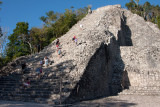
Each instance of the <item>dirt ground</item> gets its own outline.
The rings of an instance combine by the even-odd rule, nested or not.
[[[89,101],[84,101],[80,103],[74,105],[73,107],[79,107],[77,106],[84,107],[160,107],[160,96],[144,96],[128,95],[121,95],[117,96],[114,96],[106,98],[100,99]]]
[[[72,107],[160,107],[160,96],[144,96],[128,95],[121,95],[117,96],[113,96],[105,98],[95,100],[85,101],[80,102],[72,105],[73,106],[69,105]],[[0,107],[56,107],[55,105],[43,104],[31,103],[27,102],[11,101],[0,101]],[[69,107],[68,105],[67,107]]]

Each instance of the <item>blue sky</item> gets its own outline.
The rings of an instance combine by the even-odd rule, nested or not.
[[[16,23],[19,22],[28,22],[29,24],[29,28],[42,26],[42,21],[40,21],[40,17],[45,15],[45,13],[51,10],[55,11],[56,12],[64,12],[66,8],[67,9],[68,9],[72,6],[76,9],[80,8],[87,7],[87,5],[92,5],[92,9],[96,9],[100,7],[108,5],[121,4],[123,8],[124,6],[125,8],[125,4],[129,2],[131,0],[0,0],[1,1],[4,3],[0,6],[1,7],[0,16],[0,26],[4,28],[8,28],[8,35],[12,33],[13,33],[13,29],[16,27]],[[152,4],[157,5],[157,4],[160,5],[160,0],[147,0]],[[140,4],[141,4],[147,1],[145,0],[140,0]]]

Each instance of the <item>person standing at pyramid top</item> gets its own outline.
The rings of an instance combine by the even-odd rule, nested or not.
[[[92,12],[91,7],[93,6],[89,5],[88,8],[88,14],[91,14]]]

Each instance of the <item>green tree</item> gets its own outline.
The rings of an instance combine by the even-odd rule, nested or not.
[[[58,13],[56,12],[50,11],[46,13],[46,16],[44,16],[40,17],[40,21],[41,19],[45,24],[44,28],[45,27],[47,27],[47,34],[46,38],[51,40],[49,42],[47,39],[45,43],[49,43],[56,38],[59,37],[67,32],[73,25],[77,23],[77,21],[81,20],[87,13],[88,8],[84,7],[86,8],[81,8],[77,10],[74,10],[74,8],[72,5],[71,9],[65,9],[65,11],[62,15],[62,13]]]
[[[50,26],[56,21],[57,21],[58,18],[60,14],[56,12],[56,14],[54,11],[50,11],[46,13],[46,16],[44,16],[40,17],[40,20],[44,22],[46,26]]]
[[[83,7],[85,8],[80,8],[74,12],[76,12],[76,17],[77,21],[81,20],[82,18],[86,16],[88,9],[87,7]]]
[[[150,20],[149,15],[149,14],[151,11],[151,4],[149,2],[145,2],[143,6],[144,14],[144,16],[143,16],[145,20]]]
[[[39,28],[33,27],[30,31],[30,35],[32,42],[31,43],[33,46],[33,51],[35,52],[39,52],[41,50],[50,43],[49,41],[50,39],[48,36],[50,35],[47,35],[48,29],[47,31],[48,28],[47,27]]]
[[[66,9],[65,13],[60,15],[59,19],[53,24],[52,23],[53,31],[54,35],[57,37],[58,37],[64,34],[68,31],[69,31],[69,30],[73,25],[77,23],[76,15],[75,12],[69,9]]]
[[[10,42],[7,44],[8,48],[7,49],[7,58],[8,56],[10,60],[15,59],[17,57],[25,55],[32,53],[31,52],[29,48],[29,45],[24,41],[27,40],[29,36],[28,35],[28,23],[23,22],[19,22],[16,24],[16,28],[13,30],[13,34],[11,34],[8,38]]]
[[[131,11],[134,10],[136,3],[132,0],[130,0],[130,2],[125,4],[125,5],[127,8],[128,9]]]
[[[154,6],[156,5],[151,5],[148,1],[141,5],[137,3],[139,3],[139,0],[135,0],[137,4],[137,6],[134,5],[134,1],[132,0],[129,1],[131,2],[127,3],[126,2],[126,6],[130,11],[131,9],[131,12],[135,13],[143,17],[146,21],[150,21],[158,25],[159,29],[160,27],[160,9],[159,5]]]

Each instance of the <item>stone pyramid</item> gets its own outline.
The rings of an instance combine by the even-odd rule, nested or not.
[[[1,70],[6,71],[12,71],[12,73],[5,76],[1,76],[0,100],[9,100],[32,101],[36,102],[60,104],[61,103],[72,103],[78,101],[98,98],[112,95],[121,94],[131,94],[140,93],[150,95],[160,95],[160,46],[160,31],[157,26],[149,22],[147,22],[141,17],[125,9],[122,9],[120,5],[110,5],[93,10],[92,14],[89,14],[70,29],[66,34],[59,38],[62,53],[60,59],[57,53],[55,44],[56,40],[46,47],[39,53],[32,55],[19,58],[7,65],[11,67],[5,67]],[[42,78],[38,79],[34,78],[37,76],[35,70],[39,65],[39,61],[46,56],[48,56],[51,61],[54,61],[54,63],[48,67],[43,67],[43,71],[44,73]],[[23,90],[19,88],[22,80],[28,76],[31,80],[31,86],[28,90]],[[21,60],[25,60],[27,64],[28,73],[23,75],[18,73],[20,66]],[[75,44],[72,40],[73,36],[76,36],[78,40],[78,44]],[[122,91],[125,89],[129,89],[128,91]],[[80,25],[84,25],[81,29]],[[157,93],[153,93],[154,89]]]

